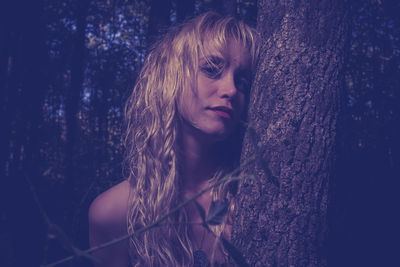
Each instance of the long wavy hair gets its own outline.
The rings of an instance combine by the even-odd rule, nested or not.
[[[235,40],[248,49],[254,66],[257,55],[257,40],[255,31],[244,23],[232,17],[225,17],[213,12],[208,12],[172,29],[159,41],[149,53],[131,94],[127,101],[125,108],[126,129],[125,140],[126,151],[125,162],[125,174],[131,185],[127,218],[128,233],[130,233],[157,220],[172,208],[182,202],[180,175],[180,166],[178,141],[180,134],[181,118],[177,109],[185,90],[197,90],[197,74],[199,67],[198,59],[200,55],[204,55],[204,43],[222,52],[231,40]],[[133,266],[193,266],[193,246],[189,238],[186,211],[183,209],[163,222],[169,226],[156,227],[139,235],[130,238],[130,255]],[[237,147],[236,151],[227,153],[228,162],[224,163],[214,177],[214,181],[218,180],[238,162],[241,147],[232,139],[239,138],[237,134],[224,142]],[[227,185],[221,185],[213,190],[213,199],[228,199]],[[215,231],[221,233],[221,228]]]

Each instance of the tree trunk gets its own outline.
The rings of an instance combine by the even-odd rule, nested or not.
[[[221,14],[226,15],[230,15],[236,17],[237,15],[237,1],[235,0],[214,0],[211,2],[214,7],[215,10]]]
[[[261,35],[262,43],[260,59],[250,99],[248,119],[249,125],[243,145],[242,163],[257,154],[257,159],[242,171],[246,174],[253,174],[256,179],[246,179],[241,182],[237,198],[232,237],[234,243],[251,266],[327,266],[326,245],[328,194],[329,184],[333,169],[334,157],[335,131],[339,105],[339,90],[343,85],[344,50],[347,37],[347,19],[344,1],[307,1],[303,0],[271,1],[263,0],[258,3],[258,30]]]
[[[4,64],[3,57],[7,60],[6,67],[2,72],[4,79],[4,97],[2,101],[5,120],[1,122],[4,129],[2,150],[5,166],[2,159],[2,168],[0,196],[0,205],[1,215],[4,220],[5,237],[10,236],[12,241],[8,245],[4,255],[9,256],[24,251],[24,257],[11,257],[12,266],[26,266],[29,258],[29,265],[39,265],[44,241],[45,231],[43,221],[36,204],[33,200],[31,189],[26,180],[31,181],[33,185],[40,185],[42,181],[40,154],[40,139],[42,131],[42,111],[43,101],[47,86],[46,79],[47,54],[44,37],[43,6],[39,1],[23,1],[6,1],[4,32],[6,39],[2,57],[2,65]]]
[[[76,24],[77,28],[74,43],[71,67],[71,84],[70,88],[67,92],[66,101],[66,121],[67,131],[65,169],[65,187],[63,191],[64,195],[62,199],[65,202],[61,205],[64,207],[70,206],[71,198],[73,199],[75,186],[75,180],[78,175],[76,172],[77,151],[76,147],[78,131],[78,115],[80,100],[84,78],[86,48],[85,41],[88,11],[89,11],[90,0],[82,0],[77,3],[76,12]]]
[[[170,24],[170,12],[172,5],[170,0],[150,0],[150,10],[148,28],[147,41],[148,47],[153,44],[157,37],[166,29],[167,29]]]
[[[195,0],[177,0],[176,3],[177,22],[181,22],[190,17],[193,16],[195,9]]]

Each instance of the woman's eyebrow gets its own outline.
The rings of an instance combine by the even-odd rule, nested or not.
[[[205,56],[199,60],[203,62],[203,63],[207,63],[209,62],[213,64],[217,64],[216,65],[224,63],[224,59],[222,57],[214,55],[207,55],[209,56]]]

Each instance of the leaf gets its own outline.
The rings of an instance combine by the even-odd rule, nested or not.
[[[202,219],[203,224],[205,221],[205,212],[202,206],[195,200],[194,201],[195,205]]]
[[[214,201],[211,203],[207,218],[206,223],[210,225],[220,225],[222,222],[228,211],[228,206],[229,206],[228,202],[224,202],[219,200],[215,201]]]
[[[228,241],[225,238],[221,237],[221,240],[225,249],[227,250],[229,254],[234,260],[237,265],[241,267],[246,267],[250,266],[248,265],[240,251],[232,244]]]

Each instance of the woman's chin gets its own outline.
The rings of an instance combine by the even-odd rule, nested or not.
[[[212,122],[194,125],[184,121],[183,133],[191,135],[201,142],[208,143],[213,143],[223,141],[229,137],[232,133],[234,129],[233,125],[228,124],[220,122],[216,123],[217,122]]]
[[[219,127],[221,128],[216,128],[205,130],[202,131],[203,134],[206,139],[207,137],[210,141],[217,142],[222,141],[226,139],[231,135],[232,131],[232,129],[225,127]]]

